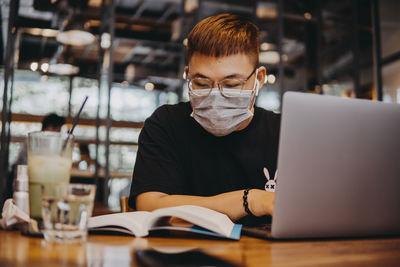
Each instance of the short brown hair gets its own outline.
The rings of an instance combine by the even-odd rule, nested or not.
[[[209,17],[201,21],[193,28],[188,37],[187,52],[187,58],[189,62],[194,53],[198,53],[203,55],[217,57],[222,57],[241,53],[249,55],[256,66],[258,65],[259,47],[259,41],[258,37],[259,31],[257,26],[247,19],[237,15],[227,14],[221,14],[219,15]]]

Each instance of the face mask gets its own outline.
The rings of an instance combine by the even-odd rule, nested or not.
[[[250,110],[254,104],[251,103],[255,95],[258,95],[259,81],[256,79],[253,90],[242,90],[241,94],[239,89],[223,89],[230,97],[226,97],[222,95],[218,88],[213,88],[211,92],[208,95],[209,89],[204,89],[204,96],[199,92],[201,95],[195,95],[189,90],[190,99],[193,109],[191,116],[207,131],[216,136],[224,136],[229,134],[236,130],[242,123],[254,115]]]

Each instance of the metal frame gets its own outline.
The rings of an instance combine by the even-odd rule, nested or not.
[[[279,57],[278,76],[280,95],[280,110],[282,110],[283,97],[284,91],[285,93],[284,82],[284,64],[282,56],[283,54],[283,49],[284,27],[284,0],[278,0],[278,44],[277,49],[278,47]]]
[[[323,82],[322,67],[322,29],[323,25],[322,12],[322,5],[321,1],[317,1],[315,2],[316,8],[316,12],[317,12],[316,16],[317,28],[317,69],[316,67],[317,75],[317,83],[319,87],[320,92],[318,93],[323,94],[322,87]]]
[[[0,207],[2,207],[7,195],[7,182],[9,178],[8,163],[9,145],[11,136],[10,131],[12,98],[14,74],[14,63],[15,42],[17,38],[18,32],[16,25],[17,24],[19,4],[19,0],[11,0],[9,7],[8,28],[4,62],[5,67],[4,76],[3,99],[3,106],[1,115],[2,119],[1,134],[0,161]]]
[[[353,80],[354,90],[356,98],[360,98],[361,94],[360,89],[359,66],[359,59],[360,55],[359,48],[359,31],[358,20],[359,22],[358,15],[358,0],[352,0],[352,14],[353,12],[352,21],[352,32],[353,38],[352,42],[353,64]]]
[[[379,8],[379,4],[378,0],[371,0],[372,21],[373,31],[373,68],[375,80],[375,87],[377,91],[377,100],[382,101],[383,97],[383,88],[382,71],[382,67],[381,44],[380,27]]]
[[[95,184],[99,185],[99,171],[100,167],[98,163],[99,147],[100,143],[99,130],[101,118],[100,120],[101,98],[101,91],[103,87],[107,89],[107,104],[106,129],[105,152],[106,163],[103,190],[103,194],[102,199],[104,203],[107,203],[109,193],[108,182],[110,178],[110,165],[109,161],[110,145],[110,129],[112,124],[111,119],[110,109],[111,91],[113,78],[114,46],[113,42],[115,34],[114,35],[115,27],[115,0],[103,0],[101,11],[102,22],[99,33],[100,38],[98,44],[99,49],[98,78],[98,103],[96,119],[96,154],[95,177]],[[100,46],[102,33],[110,33],[111,44],[110,47],[105,50]],[[109,58],[105,58],[106,55]]]

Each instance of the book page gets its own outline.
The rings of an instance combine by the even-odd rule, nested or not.
[[[89,229],[97,228],[103,228],[107,230],[111,230],[124,232],[126,231],[122,231],[116,227],[112,229],[112,226],[116,226],[121,227],[128,229],[131,233],[137,237],[148,236],[148,231],[146,226],[146,222],[148,218],[151,213],[143,211],[137,211],[135,212],[130,212],[110,214],[92,217],[89,220],[88,225]]]
[[[217,212],[213,210],[198,206],[185,205],[183,206],[173,207],[160,209],[153,211],[151,215],[150,215],[146,224],[148,225],[148,229],[151,230],[154,225],[158,222],[161,217],[165,217],[174,216],[204,228],[220,234],[224,236],[229,237],[233,229],[234,224],[227,215]]]

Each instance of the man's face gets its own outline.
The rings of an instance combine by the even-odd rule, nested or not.
[[[259,67],[255,73],[255,67],[249,56],[244,54],[238,54],[217,58],[194,53],[192,56],[186,69],[187,78],[190,80],[191,86],[195,85],[200,89],[216,88],[219,87],[222,95],[226,96],[223,89],[226,88],[241,90],[251,90],[255,89],[256,79],[259,81],[259,89],[263,86],[266,71],[264,67]],[[249,117],[248,119],[242,122],[236,130],[236,131],[244,129],[251,121],[252,117]],[[255,93],[251,100],[249,107],[251,107],[250,111],[254,114],[254,103],[256,95]],[[234,79],[244,81],[244,83],[232,82]],[[193,108],[193,98],[191,100],[191,104]],[[231,86],[239,84],[241,86]]]
[[[215,83],[213,86],[215,89],[217,86],[216,82],[226,79],[245,79],[252,73],[254,69],[254,65],[250,60],[249,56],[242,54],[237,54],[219,58],[207,56],[195,53],[191,58],[189,64],[187,68],[187,74],[189,79],[198,78],[207,78]],[[255,75],[252,75],[244,85],[243,89],[247,89],[250,90],[254,88],[255,80]],[[261,80],[259,85],[262,86]],[[263,74],[259,75],[259,79]]]
[[[186,73],[189,79],[200,78],[206,78],[214,82],[213,88],[217,87],[216,82],[226,79],[247,79],[254,69],[254,64],[249,56],[244,54],[237,54],[218,58],[194,53],[189,62],[189,66],[186,67]],[[257,73],[257,78],[254,73],[245,83],[243,89],[250,90],[254,89],[255,83],[255,79],[258,79],[259,83],[259,88],[263,87],[266,73],[265,67],[259,67]],[[252,107],[250,111],[254,113],[254,107]],[[252,106],[255,100],[254,96],[251,105]]]

